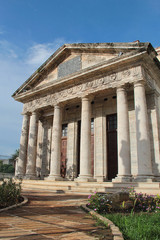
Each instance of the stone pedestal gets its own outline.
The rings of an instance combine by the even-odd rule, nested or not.
[[[37,118],[37,112],[33,112],[30,118],[29,136],[28,146],[27,159],[27,163],[26,174],[25,178],[28,179],[37,179],[36,174],[36,162],[37,144],[37,135],[38,129]]]
[[[117,127],[118,147],[118,176],[112,181],[120,182],[124,182],[122,181],[128,182],[126,181],[130,182],[131,180],[131,170],[130,151],[130,146],[129,127],[128,107],[127,95],[124,87],[121,87],[117,89],[117,117],[118,123]]]
[[[21,178],[23,178],[25,174],[26,170],[27,155],[28,139],[29,124],[29,120],[30,118],[28,114],[24,114],[23,118],[22,129],[21,137],[20,141],[20,145],[19,156],[17,160],[16,169],[16,177]]]
[[[147,108],[145,92],[145,87],[143,82],[138,82],[134,84],[134,96],[135,106],[136,124],[136,128],[137,148],[138,168],[138,173],[137,177],[135,177],[134,181],[152,181],[153,177],[152,171],[151,156],[150,142],[149,133],[148,116],[147,112]]]
[[[52,138],[51,155],[50,172],[50,174],[48,178],[46,179],[50,179],[56,181],[60,181],[64,179],[60,176],[60,170],[61,152],[61,143],[62,125],[62,111],[60,106],[59,105],[55,105],[57,106],[54,106],[54,114],[53,123]]]

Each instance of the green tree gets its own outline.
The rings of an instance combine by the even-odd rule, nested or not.
[[[14,154],[12,154],[11,158],[9,160],[11,164],[13,164],[18,156],[19,156],[19,149],[16,149]]]
[[[13,165],[9,164],[8,166],[7,173],[14,173],[15,171],[15,169]]]
[[[0,160],[0,172],[4,171],[3,170],[3,162],[4,161]]]

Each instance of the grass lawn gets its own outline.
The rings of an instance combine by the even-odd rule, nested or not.
[[[111,214],[107,214],[104,216],[111,220],[114,224],[118,226],[120,230],[123,234],[125,240],[160,240],[160,212],[156,212],[158,213],[145,213],[125,214],[117,213]]]

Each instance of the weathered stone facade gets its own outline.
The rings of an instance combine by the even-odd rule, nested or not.
[[[58,49],[13,95],[14,99],[23,103],[23,116],[22,133],[20,143],[20,152],[16,175],[23,178],[32,179],[40,178],[41,179],[85,181],[112,181],[116,182],[145,181],[160,181],[160,123],[160,63],[156,52],[152,45],[148,43],[132,42],[134,43],[110,43],[88,44],[67,44]],[[159,54],[159,47],[157,50]]]

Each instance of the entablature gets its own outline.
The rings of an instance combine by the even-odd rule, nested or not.
[[[102,77],[94,77],[90,79],[85,82],[79,82],[79,84],[71,86],[65,87],[62,89],[57,90],[56,92],[52,91],[51,91],[46,94],[39,96],[38,95],[31,98],[30,101],[26,101],[24,104],[24,112],[28,112],[33,111],[36,109],[40,109],[49,106],[53,106],[59,103],[63,103],[79,98],[79,99],[83,96],[89,95],[93,95],[112,88],[113,89],[126,84],[132,84],[136,81],[140,81],[143,80],[143,70],[141,66],[135,66],[122,71],[115,72]]]

